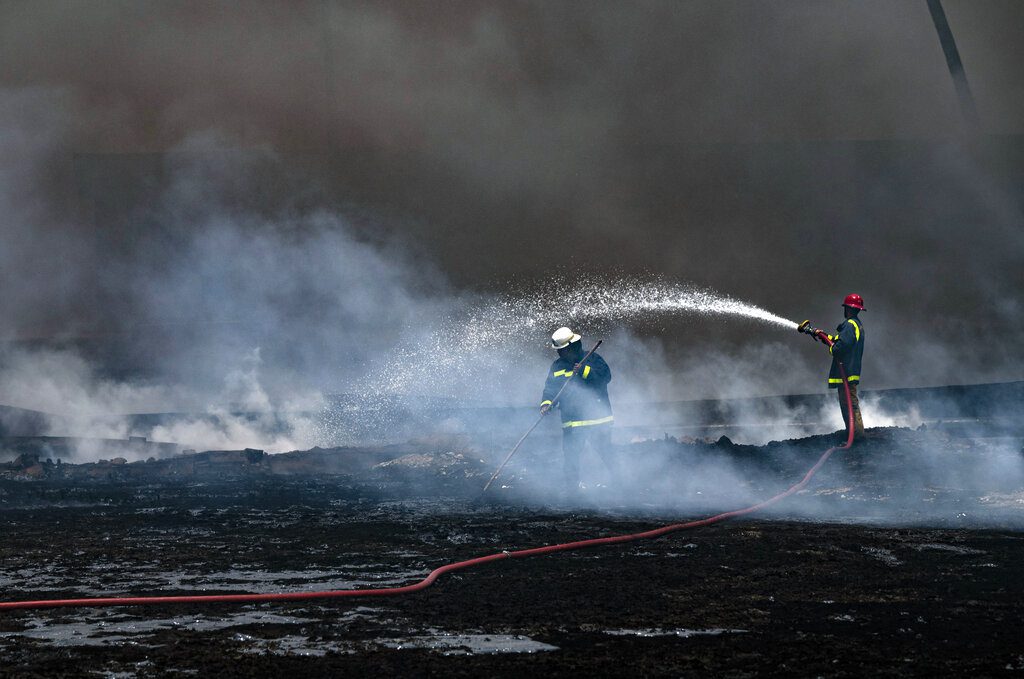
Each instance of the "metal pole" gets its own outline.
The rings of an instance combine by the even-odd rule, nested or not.
[[[967,123],[975,129],[979,127],[979,118],[960,55],[945,13],[940,0],[927,0],[927,4],[944,53],[949,71],[952,77],[960,104],[963,116]]]

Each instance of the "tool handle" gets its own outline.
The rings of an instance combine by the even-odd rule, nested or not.
[[[546,413],[540,415],[534,423],[523,435],[511,450],[501,464],[492,475],[481,492],[481,496],[485,493],[526,439],[542,421]]]

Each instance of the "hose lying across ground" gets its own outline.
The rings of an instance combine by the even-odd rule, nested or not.
[[[441,575],[500,560],[530,557],[603,545],[616,544],[659,537],[676,531],[708,525],[724,520],[757,512],[803,489],[834,451],[852,447],[854,432],[852,406],[846,372],[842,371],[848,417],[848,435],[845,445],[831,447],[825,451],[799,482],[773,497],[751,506],[692,521],[672,524],[638,533],[590,539],[513,551],[504,551],[467,560],[443,565],[430,572],[423,580],[406,586],[375,589],[334,590],[324,591],[252,594],[161,596],[91,598],[0,602],[0,610],[56,608],[54,607],[102,607],[171,604],[245,603],[353,597],[391,596],[412,593],[425,589],[435,582]]]

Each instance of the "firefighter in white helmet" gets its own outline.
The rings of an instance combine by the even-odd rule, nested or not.
[[[584,362],[582,337],[565,326],[556,330],[551,338],[552,347],[558,352],[558,357],[552,364],[546,379],[541,406],[542,415],[555,406],[560,411],[563,430],[564,480],[568,491],[576,492],[582,488],[579,475],[579,460],[581,452],[588,445],[601,456],[612,475],[617,475],[610,441],[613,418],[607,387],[612,378],[610,368],[601,356],[594,351]],[[564,389],[557,403],[551,402],[567,380],[575,375],[573,381]]]

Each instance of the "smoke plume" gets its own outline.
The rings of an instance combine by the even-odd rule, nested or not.
[[[611,4],[352,2],[283,3],[266,0],[241,11],[234,3],[4,4],[0,9],[0,319],[0,403],[52,414],[51,433],[100,438],[142,435],[199,447],[256,447],[273,450],[410,437],[424,427],[459,432],[470,406],[534,407],[550,353],[545,342],[553,328],[569,322],[591,341],[603,336],[624,438],[639,437],[657,403],[689,399],[745,398],[821,391],[828,358],[818,347],[780,326],[724,316],[600,307],[610,298],[656,300],[667,285],[717,289],[785,318],[829,328],[840,320],[839,300],[853,290],[867,299],[864,388],[940,385],[1022,379],[1016,348],[1024,338],[1019,268],[1024,249],[1024,175],[1020,171],[1024,107],[1017,6],[946,2],[983,121],[977,135],[964,128],[925,3],[722,2]],[[839,427],[837,407],[736,411],[739,419],[763,419],[753,443]],[[920,413],[886,411],[866,398],[867,423],[919,425]],[[139,431],[136,414],[178,414]]]

